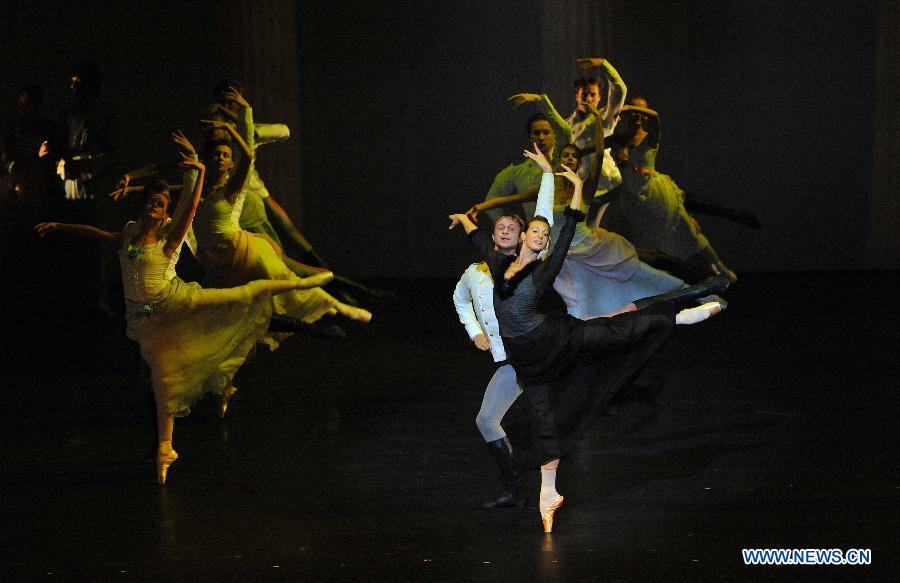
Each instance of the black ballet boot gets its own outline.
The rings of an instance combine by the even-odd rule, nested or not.
[[[633,302],[635,306],[638,310],[646,308],[658,302],[664,301],[683,302],[697,299],[721,293],[730,286],[731,280],[723,275],[715,275],[698,284],[658,295],[640,299]]]
[[[525,507],[526,499],[522,477],[515,466],[513,456],[512,447],[508,437],[504,436],[503,438],[486,443],[500,470],[500,479],[504,486],[504,492],[494,500],[483,504],[487,508],[520,508]]]

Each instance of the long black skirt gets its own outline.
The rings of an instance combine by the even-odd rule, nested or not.
[[[624,388],[648,373],[654,357],[673,333],[675,306],[668,302],[661,302],[643,310],[622,314],[614,317],[583,321],[566,316],[550,316],[539,328],[524,336],[504,339],[510,361],[516,369],[528,403],[536,444],[519,460],[528,465],[542,464],[562,456],[574,445],[605,411],[611,399]]]

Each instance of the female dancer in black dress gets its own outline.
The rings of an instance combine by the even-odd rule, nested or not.
[[[546,260],[540,260],[539,255],[549,244],[550,229],[545,219],[535,216],[521,235],[521,246],[518,256],[508,256],[495,251],[489,233],[483,232],[464,214],[450,215],[452,228],[461,223],[472,243],[480,250],[488,265],[495,283],[494,306],[509,361],[515,369],[527,397],[542,449],[542,480],[539,507],[545,532],[551,532],[555,512],[564,500],[555,489],[555,477],[560,458],[594,421],[615,392],[640,373],[645,364],[672,333],[675,324],[693,324],[719,312],[722,306],[715,302],[678,312],[673,302],[665,297],[643,309],[611,317],[582,321],[567,315],[545,314],[538,311],[538,300],[552,285],[561,268],[578,221],[582,220],[582,181],[574,171],[564,166],[565,171],[559,173],[574,184],[574,192],[558,242]],[[676,292],[682,300],[713,294],[728,283],[722,279]],[[535,160],[535,153],[526,151],[525,155]]]

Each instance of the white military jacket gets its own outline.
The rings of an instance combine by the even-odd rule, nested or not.
[[[472,341],[479,334],[486,334],[490,344],[490,350],[495,362],[505,361],[506,357],[504,346],[501,338],[493,304],[493,295],[494,285],[486,263],[482,262],[470,265],[463,274],[453,293],[453,301],[460,320]]]

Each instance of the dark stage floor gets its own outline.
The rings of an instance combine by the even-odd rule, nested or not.
[[[492,511],[480,505],[499,491],[494,468],[473,421],[493,366],[487,354],[475,352],[456,320],[450,299],[453,282],[393,282],[403,297],[402,305],[376,307],[376,320],[367,328],[351,324],[345,341],[295,337],[273,354],[258,354],[236,379],[240,389],[226,422],[217,421],[209,403],[176,424],[175,445],[181,456],[164,488],[156,485],[153,464],[142,460],[155,441],[136,347],[124,339],[122,323],[103,323],[88,313],[49,309],[47,318],[33,319],[25,305],[6,305],[2,376],[2,579],[210,581],[437,580],[455,581],[888,580],[900,570],[897,344],[897,273],[743,274],[726,313],[700,326],[679,330],[677,350],[683,362],[655,407],[631,405],[612,413],[562,462],[557,488],[567,497],[553,535],[544,536],[537,511]],[[741,548],[871,548],[871,566],[743,566]],[[511,413],[513,420],[525,418],[521,405]],[[537,493],[539,475],[533,473],[531,491]]]

